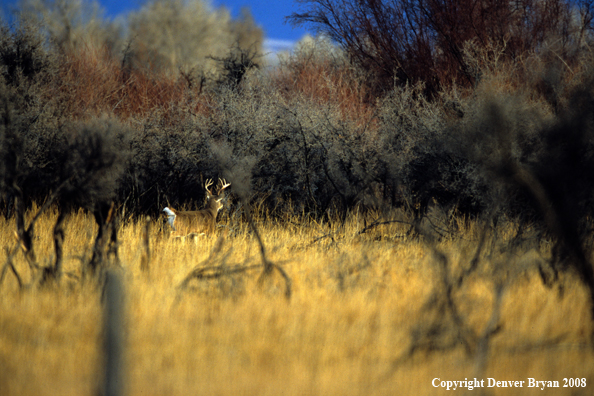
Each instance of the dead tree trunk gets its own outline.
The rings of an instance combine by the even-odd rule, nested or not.
[[[101,265],[105,265],[110,256],[114,257],[116,263],[118,259],[117,225],[114,202],[110,204],[100,204],[98,208],[94,210],[93,215],[98,226],[98,230],[91,259],[89,263],[89,268],[92,275],[96,274],[97,271]]]

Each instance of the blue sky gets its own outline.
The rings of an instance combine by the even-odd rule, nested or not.
[[[244,0],[212,0],[213,7],[224,6],[230,10],[233,16],[237,16],[242,7],[248,7],[257,23],[264,29],[266,39],[269,41],[268,46],[275,50],[279,44],[281,47],[299,40],[308,32],[302,28],[294,28],[289,24],[285,22],[285,17],[298,10],[298,4],[291,0],[254,0],[250,1]],[[116,3],[116,0],[104,0]]]

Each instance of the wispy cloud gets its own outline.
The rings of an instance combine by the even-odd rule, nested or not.
[[[291,50],[296,43],[296,41],[279,39],[265,39],[263,45],[266,52],[275,52]]]

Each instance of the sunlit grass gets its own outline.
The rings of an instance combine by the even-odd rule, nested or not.
[[[433,250],[444,252],[453,268],[466,265],[475,248],[482,227],[472,222],[461,231],[464,238],[445,238],[433,245],[421,239],[407,239],[407,225],[396,223],[375,227],[360,236],[361,220],[351,215],[342,227],[339,222],[326,223],[295,217],[286,222],[257,221],[269,260],[283,267],[293,283],[291,300],[284,298],[284,280],[277,273],[259,284],[261,268],[208,280],[192,280],[184,291],[177,288],[196,265],[255,265],[261,262],[258,244],[245,224],[229,224],[218,229],[218,236],[178,242],[169,239],[158,221],[150,223],[151,259],[148,273],[140,271],[142,222],[123,224],[119,233],[121,270],[125,291],[124,372],[126,395],[342,395],[447,394],[445,389],[432,387],[432,379],[461,380],[474,377],[524,381],[528,378],[562,381],[563,377],[587,378],[587,389],[554,389],[551,394],[587,394],[594,381],[594,356],[589,340],[592,329],[586,289],[571,275],[562,275],[563,293],[558,287],[546,288],[536,270],[529,269],[508,275],[501,307],[500,329],[492,335],[485,371],[477,373],[475,357],[466,355],[462,347],[430,352],[422,350],[406,359],[413,337],[435,313],[425,306],[440,283]],[[96,228],[91,215],[81,212],[71,215],[66,222],[64,275],[58,286],[30,287],[20,292],[13,274],[6,273],[0,291],[0,380],[3,395],[93,395],[99,388],[101,373],[102,317],[101,289],[91,280],[82,280],[81,263],[88,261]],[[494,279],[487,270],[474,274],[454,296],[465,325],[480,335],[491,317],[494,295]],[[36,253],[39,264],[48,265],[53,261],[52,228],[57,215],[54,209],[42,217],[36,227]],[[0,241],[6,248],[15,245],[13,220],[0,219]],[[35,280],[21,253],[13,261],[26,284]],[[532,390],[525,388],[489,388],[493,395],[527,394]],[[496,264],[508,256],[486,250],[484,259]],[[502,237],[512,232],[502,227]],[[531,257],[531,251],[515,255]],[[219,253],[211,253],[219,242]]]

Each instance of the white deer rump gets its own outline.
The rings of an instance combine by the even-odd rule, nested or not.
[[[175,225],[174,225],[176,217],[176,216],[175,212],[167,207],[166,206],[163,210],[166,214],[168,219],[167,221],[170,226],[173,230],[174,231],[176,231]]]

